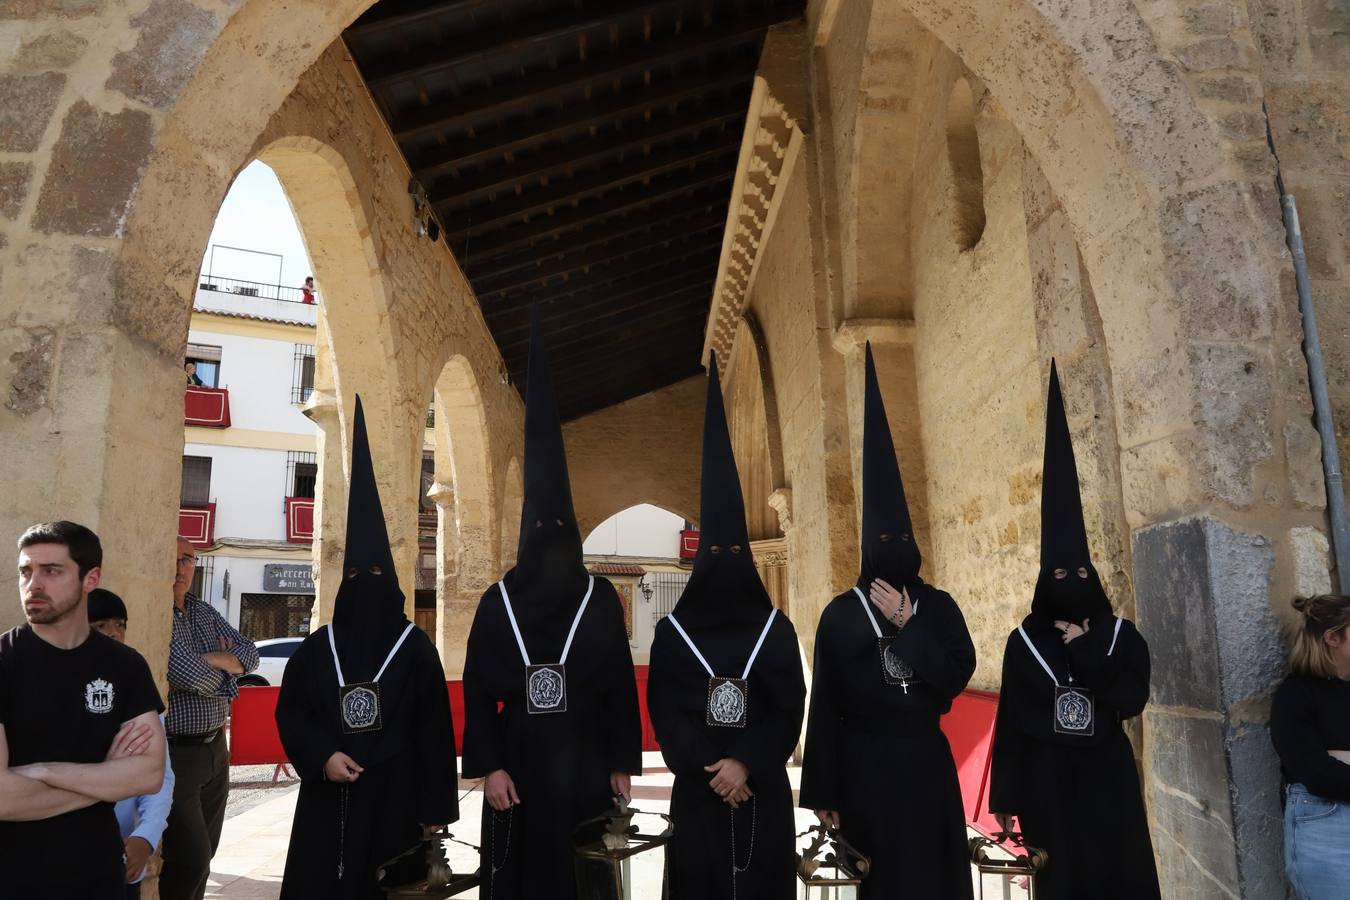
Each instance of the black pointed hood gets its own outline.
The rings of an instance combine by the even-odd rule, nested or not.
[[[1042,487],[1040,571],[1032,604],[1032,615],[1078,622],[1110,611],[1110,604],[1091,559],[1081,500],[1079,479],[1056,364],[1052,359],[1048,390]],[[1053,573],[1058,569],[1064,570],[1067,576],[1058,580]],[[1079,568],[1087,570],[1086,579],[1078,573]]]
[[[727,424],[715,352],[710,357],[703,440],[699,547],[694,560],[692,574],[674,610],[682,625],[689,628],[756,622],[762,625],[764,616],[773,605],[754,565],[749,542],[744,503]]]
[[[337,591],[332,622],[343,660],[344,674],[349,682],[372,679],[395,639],[408,622],[404,612],[405,597],[399,585],[374,471],[361,399],[357,395],[351,441],[352,453],[342,580]]]
[[[894,587],[918,585],[922,557],[914,532],[895,450],[869,341],[866,347],[862,477],[861,567],[857,585],[866,592],[875,578],[883,579]]]
[[[531,335],[525,401],[525,441],[523,475],[523,499],[516,565],[504,579],[517,610],[534,605],[550,608],[559,602],[573,605],[580,600],[579,587],[588,577],[583,560],[582,541],[574,510],[560,420],[537,307],[531,311]]]

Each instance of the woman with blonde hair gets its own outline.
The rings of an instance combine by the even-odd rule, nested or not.
[[[1277,691],[1272,707],[1271,734],[1287,787],[1285,817],[1285,854],[1287,874],[1300,900],[1334,900],[1345,897],[1345,872],[1350,860],[1350,597],[1328,594],[1293,600],[1301,617],[1291,645],[1291,673]]]

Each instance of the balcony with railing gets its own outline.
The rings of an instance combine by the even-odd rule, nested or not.
[[[185,389],[185,425],[218,428],[227,428],[231,425],[230,412],[229,393],[228,389],[189,385]]]
[[[315,499],[311,497],[286,497],[284,501],[284,509],[287,541],[293,543],[312,543],[314,536],[314,521]]]
[[[194,305],[195,310],[310,325],[317,324],[317,305],[303,303],[303,290],[295,287],[204,274],[200,277]]]
[[[216,503],[207,503],[203,504],[180,504],[178,535],[198,549],[206,548],[214,544],[214,532]]]

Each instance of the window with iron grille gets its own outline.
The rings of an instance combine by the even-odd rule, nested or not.
[[[645,577],[653,590],[653,618],[658,621],[672,612],[690,577],[690,573],[680,572],[648,572]]]
[[[210,593],[212,589],[214,564],[214,556],[198,556],[192,582],[189,590],[195,596],[207,602],[212,599]]]
[[[210,502],[210,487],[212,459],[209,457],[183,456],[182,462],[181,505],[191,507],[204,507]]]
[[[315,368],[315,349],[313,345],[294,344],[292,403],[301,404],[307,401],[314,388]]]
[[[290,497],[305,497],[312,498],[316,496],[317,469],[316,452],[287,451],[287,484]]]
[[[302,637],[308,633],[314,595],[258,594],[241,594],[240,609],[240,632],[252,641],[286,637]]]

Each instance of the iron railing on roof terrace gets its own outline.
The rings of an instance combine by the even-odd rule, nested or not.
[[[245,280],[203,275],[199,280],[199,289],[229,294],[303,304],[303,292],[301,288],[255,282]]]

